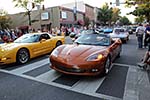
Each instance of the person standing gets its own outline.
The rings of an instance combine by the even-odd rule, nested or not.
[[[144,42],[144,47],[146,48],[148,45],[147,38],[148,40],[149,36],[148,32],[150,32],[150,27],[149,23],[147,23],[145,31]]]
[[[141,24],[139,24],[139,25],[136,29],[136,33],[138,44],[138,48],[142,48],[143,46],[143,36],[145,31],[145,27]]]
[[[148,48],[148,50],[146,51],[144,56],[142,62],[136,64],[140,67],[145,67],[143,66],[148,65],[146,64],[150,62],[150,31],[146,30],[147,37],[146,41]]]

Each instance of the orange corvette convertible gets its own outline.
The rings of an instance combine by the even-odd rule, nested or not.
[[[117,56],[121,56],[120,55],[122,48],[121,49],[122,44],[121,40],[116,38],[117,39],[112,40],[112,38],[107,34],[99,34],[93,31],[85,34],[83,34],[78,38],[75,40],[73,44],[68,44],[62,45],[56,48],[51,54],[49,58],[50,58],[51,66],[49,66],[53,69],[62,73],[76,75],[97,75],[102,74],[107,75],[110,70],[112,62]]]

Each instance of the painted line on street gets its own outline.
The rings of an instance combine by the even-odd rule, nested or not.
[[[42,65],[42,66],[35,69],[33,69],[27,72],[23,73],[23,74],[34,77],[38,76],[49,71],[50,70],[52,69],[48,66],[51,64],[47,63],[49,64]]]
[[[40,67],[49,63],[49,59],[47,57],[46,59],[36,62],[32,63],[28,65],[26,65],[23,67],[15,69],[11,71],[12,73],[21,74],[29,71]]]
[[[106,77],[105,79],[100,86],[96,91],[98,93],[99,93],[112,96],[115,97],[117,97],[122,99],[124,94],[125,88],[126,78],[128,70],[128,67],[123,67],[116,65],[114,65],[109,73]]]

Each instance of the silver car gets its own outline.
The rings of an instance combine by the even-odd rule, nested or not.
[[[113,32],[111,33],[110,34],[111,37],[114,38],[119,38],[123,41],[122,42],[126,43],[129,39],[129,35],[128,30],[127,32],[125,28],[114,28]]]

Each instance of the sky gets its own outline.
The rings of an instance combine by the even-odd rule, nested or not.
[[[110,2],[115,3],[115,0],[45,0],[44,3],[45,7],[49,7],[63,5],[61,4],[71,3],[77,1],[77,2],[79,1],[83,1],[88,4],[95,7],[101,7],[105,2],[110,3]],[[4,9],[6,11],[10,14],[12,14],[21,12],[25,11],[23,9],[17,8],[14,7],[14,2],[13,4],[12,0],[0,0],[0,9]],[[125,5],[121,4],[119,5],[121,6],[116,6],[121,9],[121,16],[126,16],[126,12],[127,13],[134,10],[133,8],[127,8],[123,6]],[[134,18],[133,16],[127,16],[133,23]],[[120,0],[121,3],[125,1],[124,0]],[[112,7],[115,7],[115,4],[112,4]]]

